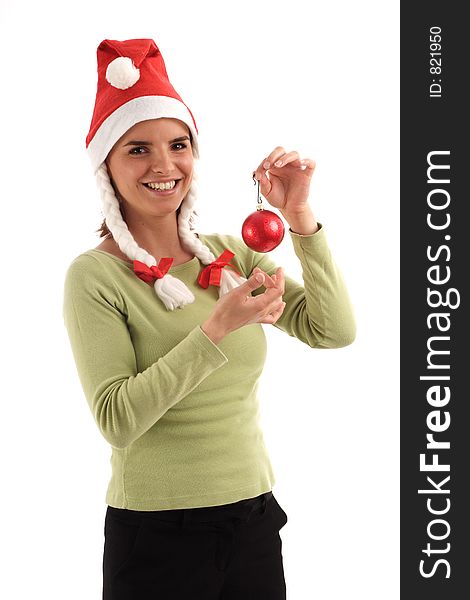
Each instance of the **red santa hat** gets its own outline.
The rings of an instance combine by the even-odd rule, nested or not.
[[[190,110],[170,83],[162,54],[152,39],[134,39],[122,41],[105,39],[101,42],[97,49],[98,77],[96,100],[89,132],[85,142],[95,173],[119,138],[136,123],[146,120],[164,117],[180,119],[189,127],[193,140],[193,151],[196,158],[199,156],[197,138],[197,126]]]

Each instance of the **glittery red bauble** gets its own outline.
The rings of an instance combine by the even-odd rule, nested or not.
[[[242,226],[242,236],[246,245],[257,252],[269,252],[278,246],[282,241],[285,232],[284,225],[280,217],[271,211],[262,209],[264,210],[257,210],[248,216],[245,220]]]

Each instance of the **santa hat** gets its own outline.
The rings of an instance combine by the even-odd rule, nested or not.
[[[170,83],[163,58],[154,41],[150,39],[132,39],[123,41],[103,40],[97,48],[98,76],[97,92],[94,110],[86,145],[102,198],[102,211],[108,228],[119,247],[133,262],[136,275],[145,281],[154,281],[155,292],[169,310],[194,302],[194,296],[185,284],[167,272],[171,265],[171,258],[163,257],[158,264],[156,258],[138,246],[122,217],[119,205],[104,161],[115,143],[134,125],[142,121],[164,117],[179,119],[187,125],[191,133],[194,159],[199,159],[198,130],[192,113]],[[197,177],[194,171],[191,186],[181,205],[178,220],[178,233],[183,246],[207,265],[200,275],[199,282],[204,288],[211,284],[219,286],[220,296],[247,280],[233,270],[225,269],[233,253],[225,251],[218,259],[199,239],[191,227],[194,222],[194,212],[197,196]]]

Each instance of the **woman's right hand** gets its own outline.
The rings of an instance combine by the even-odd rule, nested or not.
[[[279,267],[274,275],[270,276],[259,268],[255,268],[246,282],[219,298],[214,309],[206,321],[200,326],[204,333],[217,345],[227,334],[245,325],[257,323],[273,324],[280,318],[286,304],[282,299],[284,291],[284,276],[282,267]],[[267,288],[264,293],[253,296],[250,293],[263,285]]]

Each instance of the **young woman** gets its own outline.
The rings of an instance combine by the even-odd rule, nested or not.
[[[112,476],[108,486],[103,565],[103,600],[166,598],[203,600],[254,598],[285,599],[286,593],[279,532],[288,517],[271,492],[275,479],[259,425],[257,387],[266,356],[266,340],[261,324],[272,324],[313,348],[338,348],[352,343],[355,333],[353,313],[343,279],[330,254],[322,225],[316,221],[307,199],[315,162],[277,147],[261,161],[254,173],[264,197],[287,221],[294,250],[301,263],[304,286],[291,279],[264,254],[253,252],[236,236],[195,233],[193,216],[197,193],[195,165],[199,155],[196,124],[191,113],[169,81],[161,54],[152,40],[104,40],[98,47],[98,90],[87,146],[101,194],[104,218],[101,228],[102,243],[74,258],[67,271],[64,290],[64,319],[84,393],[99,429],[112,448]]]

